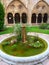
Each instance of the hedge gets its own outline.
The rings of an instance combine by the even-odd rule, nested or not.
[[[0,31],[2,31],[4,27],[4,19],[5,13],[4,8],[2,3],[0,1]]]

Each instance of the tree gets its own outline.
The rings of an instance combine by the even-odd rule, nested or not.
[[[27,39],[27,36],[26,25],[15,24],[14,27],[14,32],[17,39],[17,41],[23,41],[21,42],[26,43]]]
[[[22,42],[24,42],[25,44],[27,35],[26,32],[26,27],[24,26],[22,26],[22,30],[20,31],[22,31],[21,36],[22,34]]]
[[[2,3],[0,1],[0,31],[2,31],[4,27],[4,19],[5,13],[4,8]]]

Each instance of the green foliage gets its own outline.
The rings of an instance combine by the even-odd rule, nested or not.
[[[40,38],[39,39],[39,40],[34,43],[29,43],[33,45],[31,46],[29,46],[28,43],[30,42],[26,42],[24,45],[23,42],[16,42],[16,44],[11,45],[5,45],[5,41],[6,43],[7,41],[7,39],[2,42],[0,46],[1,48],[0,49],[4,51],[6,53],[13,56],[25,57],[28,56],[26,57],[31,56],[33,56],[39,54],[43,52],[47,49],[48,45],[47,45],[46,41]],[[16,37],[10,37],[12,38],[8,38],[9,43],[11,39],[12,39]],[[28,36],[31,38],[29,39],[33,39],[34,35],[32,38],[32,36]],[[1,46],[4,44],[5,46]]]
[[[10,43],[11,42],[6,42],[5,45],[9,45]]]
[[[49,25],[48,24],[47,29],[49,29]]]
[[[17,40],[18,42],[22,40],[22,38],[21,33],[17,35]]]
[[[6,43],[2,44],[4,46],[10,45],[10,42],[4,42]]]
[[[4,31],[2,31],[1,30],[0,35],[5,34],[13,33],[13,27],[8,27],[4,26]]]
[[[37,36],[36,35],[33,39],[33,42],[37,42],[39,37]]]
[[[20,24],[16,24],[14,27],[14,31],[17,38],[17,41],[21,41],[22,40],[21,29],[21,25]]]
[[[0,31],[2,31],[4,27],[4,16],[5,14],[3,5],[2,5],[0,1]]]
[[[28,31],[29,31],[31,27],[28,25],[26,25],[26,33],[28,33]]]
[[[38,48],[43,46],[42,43],[41,43],[38,41],[32,44],[32,45],[34,48]]]
[[[36,48],[42,47],[43,45],[39,40],[38,34],[37,36],[32,36],[31,38],[29,37],[28,36],[29,46]]]
[[[39,28],[39,26],[33,26],[35,27],[31,26],[33,27],[29,27],[29,29],[26,29],[28,33],[29,32],[34,32],[46,34],[49,34],[49,29],[44,30]],[[6,34],[13,33],[13,31],[14,27],[8,27],[7,29],[7,27],[3,30],[5,31],[0,32],[0,36],[2,34]]]
[[[15,44],[11,46],[13,47],[11,48],[16,49],[17,47],[17,45]]]
[[[2,26],[4,27],[3,29],[4,31],[8,28],[7,27],[6,25]]]
[[[4,27],[4,22],[2,21],[0,21],[0,31],[2,31]]]
[[[49,29],[49,24],[45,23],[42,24],[38,27],[41,29]]]
[[[19,24],[15,24],[14,27],[14,31],[16,34],[20,34],[19,33],[21,30],[21,25]]]

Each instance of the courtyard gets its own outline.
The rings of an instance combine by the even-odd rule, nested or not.
[[[2,0],[0,2],[0,65],[49,65],[49,1],[47,0],[34,0],[36,1],[30,0],[13,0],[9,1],[7,0],[5,3],[5,0],[4,1]]]

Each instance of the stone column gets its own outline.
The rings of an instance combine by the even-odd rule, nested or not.
[[[20,24],[22,24],[22,14],[20,12]]]
[[[31,14],[32,13],[28,12],[28,24],[31,25]]]
[[[48,18],[47,23],[49,23],[49,15],[48,13]]]
[[[42,13],[42,22],[43,24],[43,19],[44,15]]]
[[[38,24],[37,20],[38,16],[38,13],[36,16],[36,24]]]
[[[4,23],[4,25],[8,25],[7,16],[7,14],[5,14]]]
[[[6,12],[7,8],[8,7],[4,6],[5,12],[4,23],[4,25],[8,25],[7,16],[7,10]]]
[[[31,25],[31,8],[29,4],[30,4],[30,0],[28,0],[28,7],[27,5],[28,9],[28,24]]]

